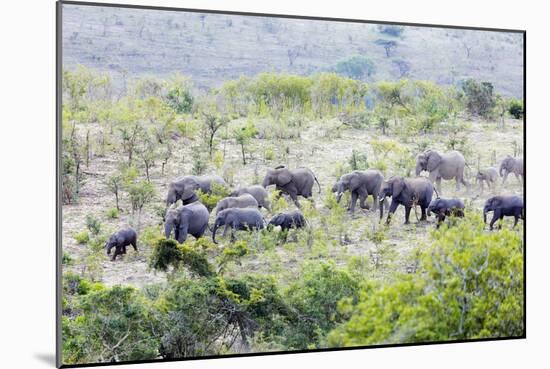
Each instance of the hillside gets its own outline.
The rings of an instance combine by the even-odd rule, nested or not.
[[[130,79],[145,75],[164,77],[176,71],[192,77],[196,87],[202,90],[217,86],[222,81],[267,71],[285,72],[304,75],[322,71],[334,70],[337,63],[358,55],[366,57],[374,63],[374,73],[364,78],[369,82],[403,78],[431,80],[440,84],[456,84],[467,77],[492,82],[500,93],[508,96],[523,97],[523,36],[518,33],[508,33],[413,27],[406,27],[398,37],[385,33],[376,24],[364,24],[291,19],[177,12],[64,5],[63,12],[63,63],[65,68],[71,68],[80,63],[95,69],[109,72],[119,89]],[[379,40],[396,42],[388,54]]]

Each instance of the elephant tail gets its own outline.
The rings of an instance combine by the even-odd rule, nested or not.
[[[313,175],[315,180],[317,184],[319,189],[318,193],[321,194],[321,187],[319,182],[316,176],[315,175],[314,173]]]

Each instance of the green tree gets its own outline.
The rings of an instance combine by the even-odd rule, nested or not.
[[[524,334],[523,275],[523,243],[521,234],[510,230],[488,233],[484,231],[484,225],[479,215],[467,214],[466,218],[449,227],[445,225],[438,230],[433,231],[431,245],[422,256],[418,272],[413,275],[398,275],[392,283],[369,282],[362,290],[357,305],[350,300],[342,300],[339,304],[339,312],[349,317],[348,321],[342,324],[330,333],[328,340],[330,346],[351,346],[389,343],[420,342],[520,336]]]
[[[243,161],[243,165],[246,165],[246,158],[245,154],[246,148],[250,142],[252,138],[253,138],[259,133],[255,126],[252,122],[249,122],[244,125],[237,127],[233,130],[233,136],[241,148],[242,159]]]
[[[358,79],[364,79],[365,77],[369,77],[375,73],[376,71],[375,65],[373,61],[365,57],[361,56],[354,56],[346,60],[337,63],[335,69],[337,73],[351,78]]]
[[[493,86],[490,82],[479,82],[473,79],[468,79],[462,83],[462,89],[466,98],[466,108],[470,114],[480,116],[485,118],[489,117],[496,104],[496,99]]]

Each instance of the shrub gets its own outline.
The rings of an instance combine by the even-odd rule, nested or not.
[[[153,251],[148,265],[155,270],[167,271],[171,265],[176,271],[182,264],[188,268],[193,273],[199,276],[208,277],[214,274],[213,269],[202,252],[197,251],[191,246],[186,244],[180,245],[175,240],[163,238],[159,238],[153,248]]]
[[[335,69],[337,73],[351,78],[358,79],[362,79],[366,77],[369,77],[375,73],[376,71],[375,65],[373,61],[365,57],[361,56],[354,56],[346,60],[337,63]]]
[[[331,332],[328,341],[331,346],[349,346],[388,343],[419,342],[520,336],[524,333],[523,318],[523,246],[521,233],[508,230],[490,233],[484,232],[484,225],[479,215],[467,214],[463,220],[457,221],[453,227],[445,225],[432,232],[430,245],[421,257],[418,274],[410,275],[400,275],[391,283],[367,283],[360,293],[357,304],[344,300],[339,304],[338,311],[350,319]]]
[[[368,167],[367,157],[366,153],[360,153],[354,149],[353,148],[352,153],[352,154],[349,160],[349,164],[352,170],[366,170]]]
[[[509,103],[509,107],[508,111],[510,115],[516,119],[520,119],[523,118],[524,112],[523,101],[521,100],[515,99],[511,99]]]
[[[89,242],[90,238],[89,232],[85,230],[75,234],[74,239],[80,244],[86,244]]]
[[[267,161],[271,161],[275,159],[275,155],[272,147],[267,147],[264,152],[264,159]]]
[[[492,84],[488,82],[478,82],[472,79],[468,79],[462,83],[462,89],[466,97],[466,107],[469,113],[473,115],[477,115],[486,118],[488,118],[496,104],[496,99],[493,91],[494,89]]]
[[[118,219],[119,217],[119,210],[116,208],[111,208],[106,211],[106,216],[111,219]]]

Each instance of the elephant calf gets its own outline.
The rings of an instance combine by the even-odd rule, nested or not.
[[[231,228],[231,240],[235,240],[234,233],[237,230],[244,230],[263,229],[265,222],[260,212],[257,208],[230,208],[221,211],[217,214],[212,232],[212,239],[214,243],[217,243],[215,239],[216,232],[219,227],[225,226],[223,234],[225,236],[229,228]]]
[[[240,196],[244,194],[249,194],[253,196],[256,200],[258,202],[258,206],[264,208],[270,212],[270,203],[268,199],[268,194],[266,190],[260,185],[251,185],[253,186],[243,187],[233,191],[229,196],[235,197]]]
[[[437,228],[439,228],[440,224],[445,220],[446,216],[464,217],[464,204],[462,200],[454,198],[448,199],[439,198],[432,201],[429,206],[427,210],[428,217],[433,212],[437,217]]]
[[[280,226],[283,231],[288,230],[292,228],[303,228],[307,223],[304,216],[301,211],[297,210],[292,211],[280,213],[272,217],[268,225],[276,226]]]
[[[496,169],[494,167],[490,167],[488,168],[479,170],[476,176],[476,180],[480,185],[481,191],[483,191],[483,182],[486,182],[488,187],[490,188],[495,184],[498,177],[498,173]]]
[[[250,194],[246,193],[236,197],[227,197],[219,201],[216,206],[216,216],[220,212],[226,209],[233,208],[245,208],[249,207],[258,208],[259,206],[257,200]]]
[[[509,195],[507,196],[495,196],[488,199],[485,204],[483,212],[484,219],[484,223],[486,223],[486,214],[491,211],[493,211],[493,217],[490,223],[490,229],[493,230],[493,226],[495,222],[504,218],[504,216],[514,216],[514,228],[517,224],[519,219],[525,219],[524,208],[524,202],[521,197],[514,195]]]
[[[202,237],[208,227],[209,214],[207,209],[201,202],[195,202],[190,204],[168,209],[165,218],[165,237],[170,238],[171,234],[174,233],[174,238],[180,243],[184,243],[189,233],[196,238]]]
[[[128,245],[132,245],[136,252],[138,251],[137,246],[137,234],[135,230],[130,228],[121,230],[111,235],[107,242],[105,246],[107,251],[107,255],[110,255],[111,250],[114,246],[115,250],[111,259],[113,261],[115,261],[117,255],[121,255],[126,254],[126,248]]]
[[[518,181],[523,182],[524,178],[524,162],[522,157],[518,158],[515,158],[508,155],[501,163],[499,170],[500,175],[503,179],[502,183],[504,184],[509,174],[512,173],[514,174]]]

